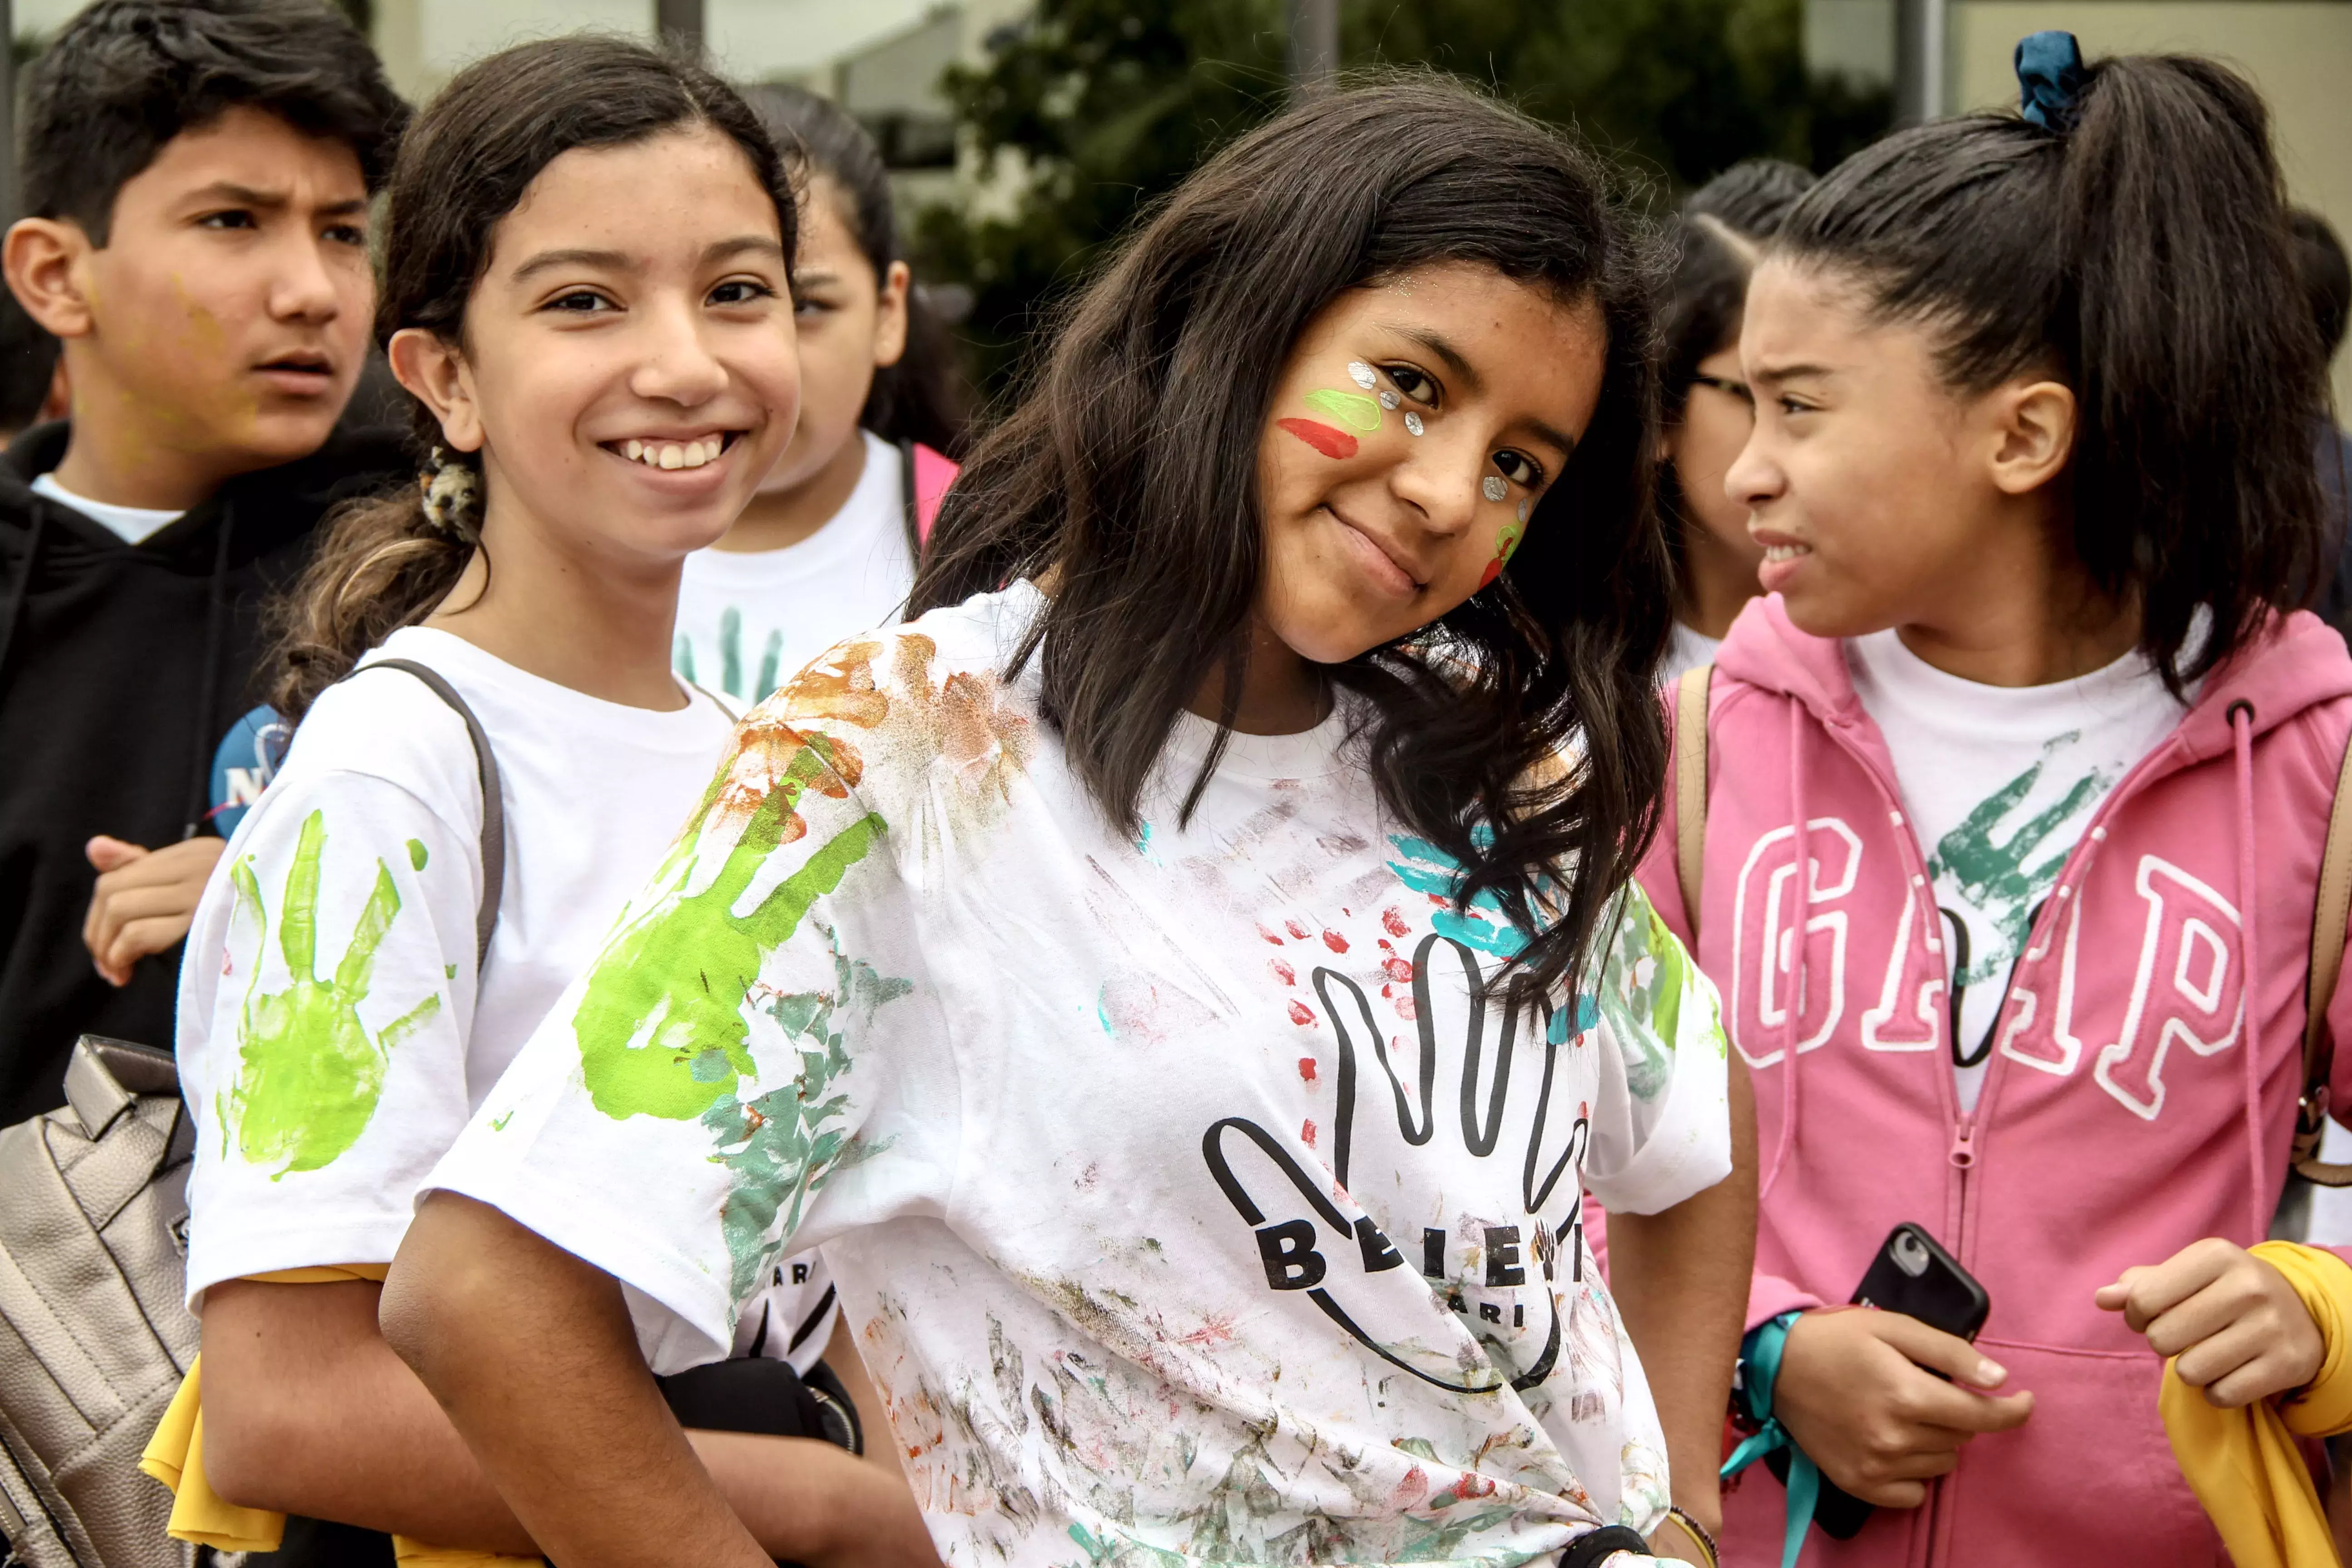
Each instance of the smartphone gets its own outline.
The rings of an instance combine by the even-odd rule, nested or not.
[[[1916,1224],[1905,1223],[1894,1227],[1852,1296],[1853,1302],[1903,1313],[1945,1332],[1972,1342],[1985,1322],[1990,1307],[1988,1292],[1930,1236]]]
[[[1943,1331],[1973,1342],[1990,1314],[1990,1297],[1984,1288],[1920,1226],[1907,1222],[1895,1226],[1875,1255],[1850,1300],[1855,1303],[1903,1313]],[[1851,1539],[1866,1521],[1874,1507],[1843,1491],[1824,1476],[1813,1521],[1825,1533],[1838,1540]],[[1786,1485],[1788,1463],[1784,1451],[1768,1456],[1769,1466]]]

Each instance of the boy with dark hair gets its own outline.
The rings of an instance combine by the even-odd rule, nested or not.
[[[73,1038],[87,1031],[161,1046],[170,1041],[180,942],[221,844],[216,816],[254,791],[267,760],[253,753],[250,678],[261,649],[263,593],[300,569],[313,527],[334,500],[397,480],[404,462],[392,433],[336,431],[366,354],[374,292],[367,249],[368,199],[385,175],[406,111],[361,34],[320,0],[100,0],[76,16],[33,67],[23,115],[22,185],[27,213],[0,245],[8,286],[37,323],[62,342],[71,418],[26,433],[0,461],[0,1125],[52,1107]]]

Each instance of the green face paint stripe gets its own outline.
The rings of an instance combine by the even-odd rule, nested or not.
[[[427,848],[420,839],[411,838],[406,842],[406,848],[413,869],[420,872],[426,868],[429,858]]]
[[[1381,422],[1381,408],[1376,399],[1364,394],[1325,388],[1308,392],[1303,399],[1306,404],[1347,426],[1364,433],[1378,431]]]
[[[324,840],[323,811],[315,808],[301,825],[286,889],[286,899],[280,920],[281,952],[291,974],[298,979],[315,978],[316,910]]]

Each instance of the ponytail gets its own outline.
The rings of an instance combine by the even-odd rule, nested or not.
[[[298,723],[324,690],[351,672],[362,656],[394,631],[422,621],[453,589],[480,544],[471,520],[460,521],[432,502],[433,490],[450,489],[445,476],[463,469],[444,458],[432,479],[391,494],[346,502],[331,515],[311,562],[288,593],[272,603],[268,615],[274,635],[270,703],[289,723]]]
[[[2074,552],[2099,590],[2140,606],[2143,651],[2177,693],[2256,636],[2271,611],[2301,605],[2325,580],[2325,522],[2311,444],[2325,401],[2323,370],[2293,270],[2282,184],[2261,96],[2228,67],[2189,56],[2126,56],[2069,72],[2057,99],[2043,85],[2028,118],[1977,114],[1906,131],[1849,159],[1797,204],[1767,252],[1853,279],[1880,319],[1923,325],[1938,338],[1938,369],[1956,392],[1975,395],[2021,374],[2047,374],[2073,389],[2079,410],[2069,484]]]

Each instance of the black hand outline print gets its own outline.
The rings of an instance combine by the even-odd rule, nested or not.
[[[1416,1020],[1422,1048],[1416,1084],[1420,1113],[1416,1126],[1413,1100],[1396,1071],[1365,993],[1352,978],[1324,966],[1312,971],[1311,983],[1331,1022],[1339,1047],[1331,1173],[1343,1191],[1349,1184],[1358,1077],[1357,1051],[1334,985],[1349,996],[1391,1090],[1401,1138],[1411,1147],[1425,1146],[1435,1133],[1435,1016],[1429,984],[1430,960],[1439,942],[1452,949],[1464,972],[1469,998],[1459,1108],[1465,1148],[1476,1158],[1489,1157],[1499,1141],[1518,1020],[1515,1010],[1506,1009],[1484,1128],[1479,1123],[1476,1086],[1485,1054],[1486,979],[1471,949],[1443,933],[1430,933],[1417,945],[1412,961]],[[1226,1117],[1212,1124],[1202,1137],[1202,1152],[1210,1173],[1242,1219],[1255,1230],[1270,1272],[1277,1262],[1301,1269],[1297,1284],[1326,1316],[1382,1360],[1442,1390],[1465,1394],[1494,1394],[1504,1385],[1448,1382],[1399,1357],[1361,1328],[1321,1283],[1327,1267],[1310,1246],[1313,1227],[1301,1219],[1274,1226],[1233,1170],[1224,1150],[1224,1133],[1239,1130],[1277,1168],[1337,1237],[1357,1243],[1367,1276],[1400,1268],[1405,1261],[1367,1213],[1352,1220],[1274,1134],[1244,1117]],[[1559,1159],[1538,1183],[1542,1139],[1563,1040],[1554,1040],[1553,1009],[1547,1001],[1539,1005],[1545,1052],[1542,1079],[1522,1171],[1524,1212],[1536,1216],[1589,1142],[1589,1122],[1580,1116]],[[1522,1393],[1545,1382],[1558,1363],[1563,1335],[1559,1300],[1549,1286],[1558,1243],[1539,1243],[1550,1321],[1543,1350],[1535,1363],[1508,1385]],[[1569,1235],[1575,1278],[1581,1278],[1581,1239]],[[1580,1232],[1580,1216],[1567,1228]]]

